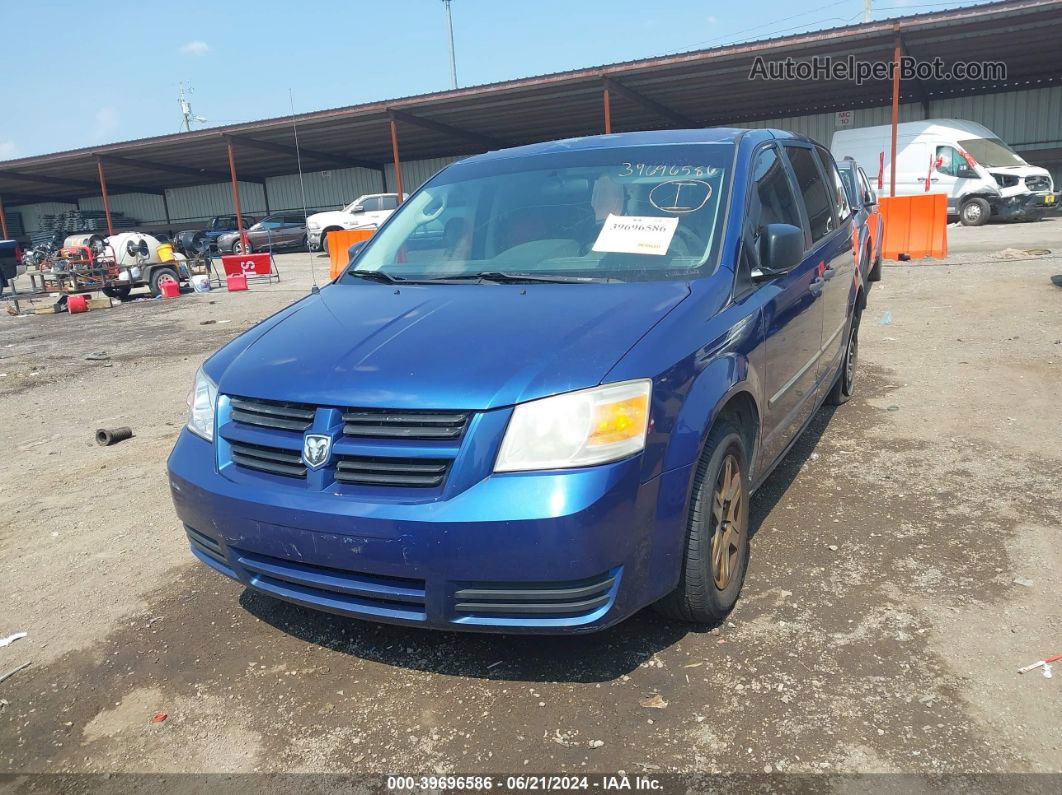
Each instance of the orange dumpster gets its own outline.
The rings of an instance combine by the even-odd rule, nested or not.
[[[355,243],[367,240],[374,234],[376,228],[371,229],[347,230],[337,230],[329,233],[326,239],[330,261],[330,279],[335,279],[342,271],[348,263],[348,248]]]
[[[884,223],[883,257],[894,261],[902,253],[909,255],[911,259],[926,258],[941,258],[947,256],[947,196],[943,194],[919,195],[881,198],[880,202]]]

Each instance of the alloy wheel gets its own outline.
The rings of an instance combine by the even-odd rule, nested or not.
[[[728,453],[721,465],[712,500],[712,512],[713,532],[711,544],[711,563],[713,579],[718,590],[725,590],[733,579],[740,575],[738,568],[747,531],[748,507],[743,492],[743,478],[738,461],[732,453]]]

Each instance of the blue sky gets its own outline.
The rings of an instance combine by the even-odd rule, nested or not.
[[[442,0],[310,0],[301,3],[266,0],[172,0],[168,2],[1,0],[4,38],[0,92],[0,160],[179,131],[178,81],[192,85],[192,109],[212,125],[288,114],[288,88],[293,90],[296,110],[304,112],[449,88],[449,64]],[[746,0],[740,3],[696,0],[452,0],[459,84],[471,85],[840,25],[862,19],[864,0]],[[966,0],[875,0],[875,19],[976,3]]]

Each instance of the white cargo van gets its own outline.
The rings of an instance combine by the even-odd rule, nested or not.
[[[986,127],[966,120],[932,119],[898,124],[896,196],[944,192],[948,197],[948,213],[959,217],[964,225],[978,226],[992,219],[1034,219],[1058,208],[1058,202],[1050,174],[1045,168],[1030,165]],[[891,125],[836,131],[830,149],[837,160],[851,156],[871,173],[880,169],[881,195],[889,195],[890,179]]]

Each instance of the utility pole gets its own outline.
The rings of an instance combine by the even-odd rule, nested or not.
[[[186,95],[184,83],[180,81],[179,86],[179,106],[181,110],[183,131],[190,132],[192,122],[205,123],[207,119],[194,115],[191,108],[190,101]],[[187,92],[190,96],[193,90],[189,87]]]
[[[873,11],[872,6],[873,0],[864,0],[863,22],[866,23],[872,21],[872,13]]]
[[[451,74],[451,85],[452,89],[458,88],[456,65],[454,41],[451,5],[451,0],[442,0],[446,11],[449,39],[449,47]]]

